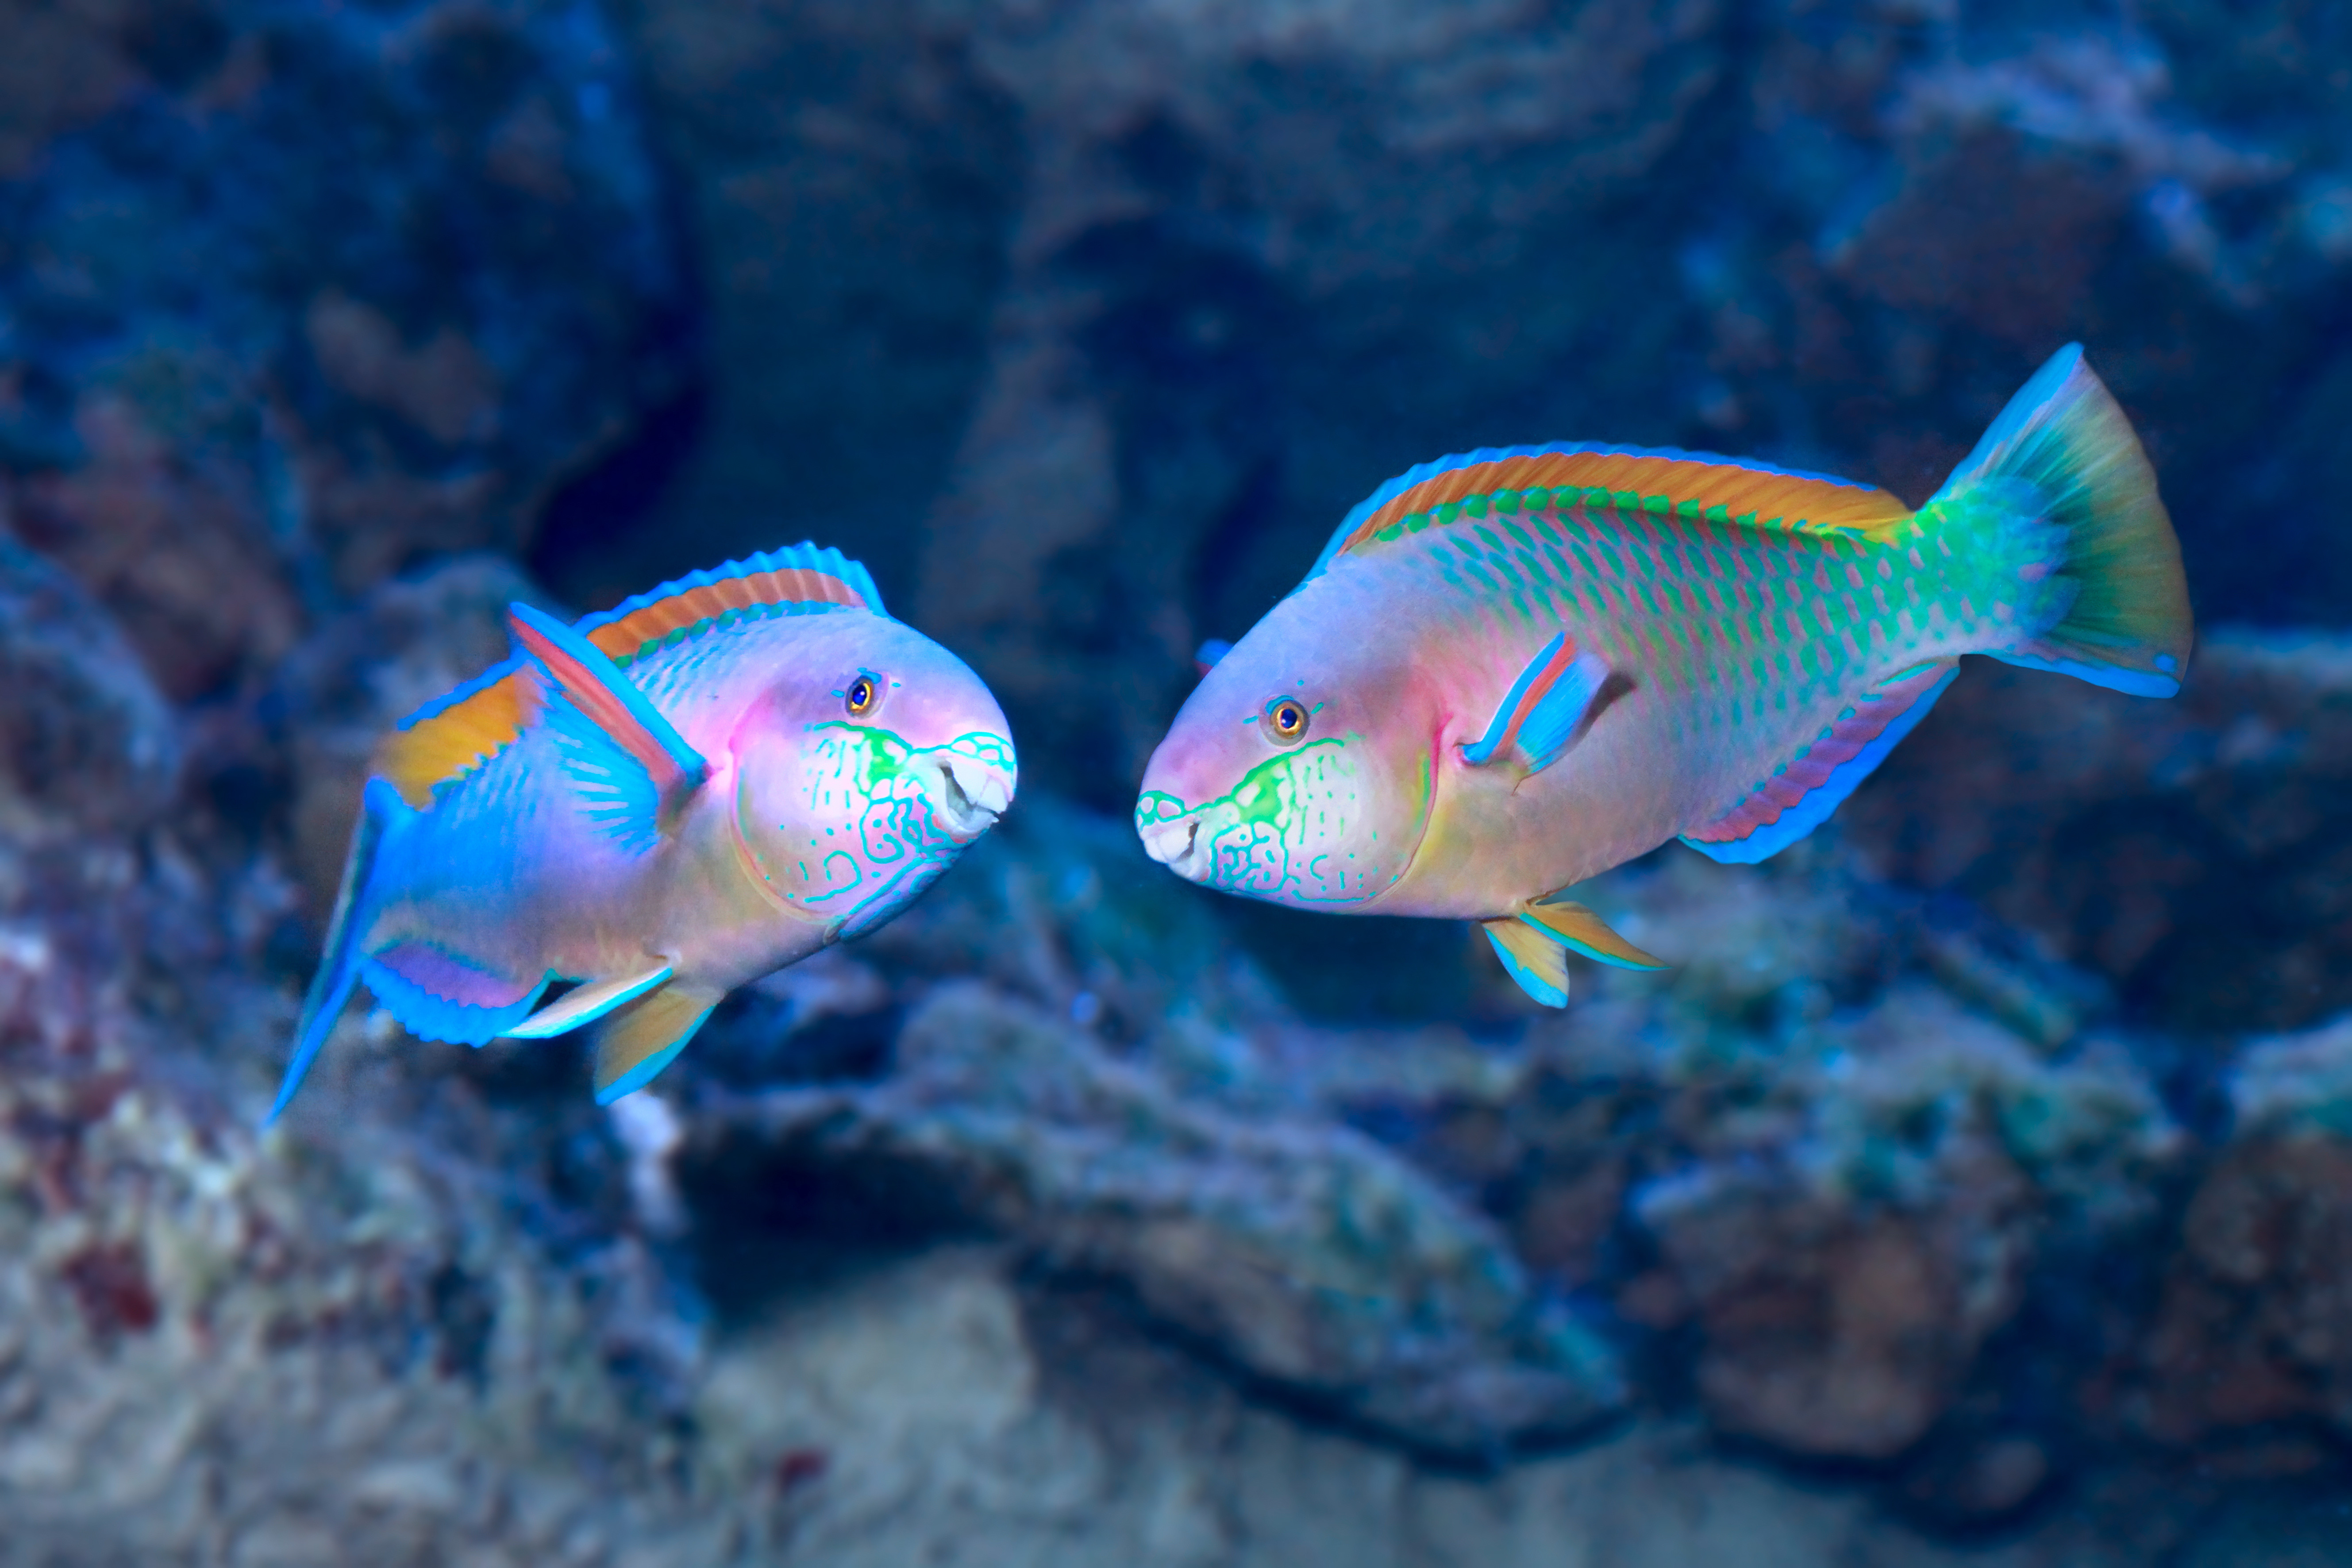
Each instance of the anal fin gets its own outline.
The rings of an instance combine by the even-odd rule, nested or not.
[[[596,1103],[605,1105],[646,1085],[674,1059],[706,1020],[719,997],[698,988],[671,984],[654,989],[615,1008],[598,1022],[593,1088]]]
[[[550,983],[549,974],[529,977],[506,973],[430,939],[405,935],[386,942],[360,961],[359,973],[378,1000],[411,1033],[424,1038],[479,1047],[527,1018]]]
[[[1686,844],[1721,863],[1756,864],[1813,832],[1929,710],[1958,672],[1957,660],[1937,660],[1904,672],[1859,700],[1807,747],[1716,821],[1682,836]]]
[[[665,963],[648,970],[625,973],[583,984],[551,1005],[530,1016],[527,1020],[504,1032],[504,1037],[520,1039],[551,1038],[595,1021],[668,981],[675,971]]]

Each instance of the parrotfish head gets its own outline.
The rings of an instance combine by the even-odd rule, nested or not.
[[[734,823],[748,868],[780,902],[821,920],[840,921],[840,935],[855,935],[884,922],[923,889],[1009,808],[1017,783],[1017,762],[1005,717],[986,685],[954,654],[901,623],[863,610],[808,616],[779,679],[747,712],[734,737]]]
[[[1368,904],[1403,876],[1423,837],[1434,787],[1437,704],[1408,662],[1375,637],[1337,636],[1295,597],[1278,607],[1208,669],[1148,764],[1137,811],[1137,826],[1149,854],[1187,879],[1231,893],[1292,906],[1331,909]]]

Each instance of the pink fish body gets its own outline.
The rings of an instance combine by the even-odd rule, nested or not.
[[[1634,968],[1658,964],[1559,893],[1676,837],[1720,861],[1757,862],[1812,831],[1927,710],[1969,652],[2068,674],[2142,696],[2177,691],[2193,633],[2177,544],[2137,440],[2106,391],[2070,346],[2027,384],[1937,495],[1916,512],[1880,489],[1704,454],[1585,446],[1482,450],[1411,469],[1349,513],[1306,581],[1209,668],[1147,766],[1137,824],[1149,852],[1185,878],[1243,896],[1321,910],[1466,918],[1481,923],[1511,974],[1539,1002],[1566,1002],[1566,952]]]
[[[600,1102],[638,1088],[677,1055],[728,990],[887,921],[925,888],[1011,804],[1017,766],[1004,716],[984,685],[950,652],[885,614],[868,574],[835,552],[803,544],[688,577],[572,626],[515,605],[515,657],[404,721],[378,751],[325,951],[273,1117],[285,1108],[357,982],[420,1037],[473,1044],[593,1028]],[[557,980],[581,982],[551,1005],[539,1005]]]

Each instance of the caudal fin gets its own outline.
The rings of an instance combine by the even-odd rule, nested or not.
[[[266,1128],[285,1110],[341,1016],[359,976],[357,945],[364,921],[359,914],[386,827],[408,808],[391,784],[379,777],[369,779],[317,974],[308,993],[297,1031],[295,1050],[275,1101],[262,1122]]]
[[[1999,568],[2028,587],[2046,580],[2054,617],[2036,626],[2030,618],[2017,642],[1981,650],[2010,664],[2055,670],[2134,695],[2169,697],[2178,691],[2193,640],[2192,620],[2178,543],[2147,461],[2125,414],[2085,363],[2080,344],[2071,344],[2055,353],[2013,398],[1927,508],[1963,529],[1985,523],[2056,538],[2029,549],[2026,560]]]

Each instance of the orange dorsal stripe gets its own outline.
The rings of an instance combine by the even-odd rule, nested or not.
[[[585,631],[584,636],[608,656],[617,659],[631,658],[651,643],[727,613],[767,605],[824,602],[856,609],[870,608],[863,595],[843,578],[813,569],[797,567],[753,573],[699,584],[645,605],[619,618]]]
[[[1896,497],[1874,488],[1689,458],[1627,452],[1554,452],[1516,456],[1454,468],[1411,486],[1371,512],[1349,535],[1337,553],[1355,551],[1402,520],[1472,496],[1538,489],[1601,489],[1645,500],[1661,497],[1669,509],[1690,503],[1706,512],[1720,508],[1735,521],[1752,513],[1758,521],[1806,531],[1851,530],[1875,536],[1913,514]],[[1588,504],[1585,497],[1555,497],[1551,504],[1561,508]]]
[[[386,735],[377,745],[371,772],[387,780],[411,807],[421,810],[431,805],[435,785],[464,775],[512,743],[539,714],[542,700],[536,675],[517,668],[437,712]]]
[[[372,772],[392,783],[407,805],[421,810],[430,805],[436,786],[465,776],[517,740],[540,713],[543,700],[536,675],[515,667],[470,693],[384,736],[374,754]],[[609,658],[625,664],[654,644],[729,614],[772,605],[822,603],[881,613],[861,587],[836,573],[808,566],[779,565],[722,576],[699,572],[682,581],[676,591],[600,624],[579,628],[586,638]],[[780,555],[805,554],[814,549],[804,544]],[[815,552],[838,561],[835,552]]]

